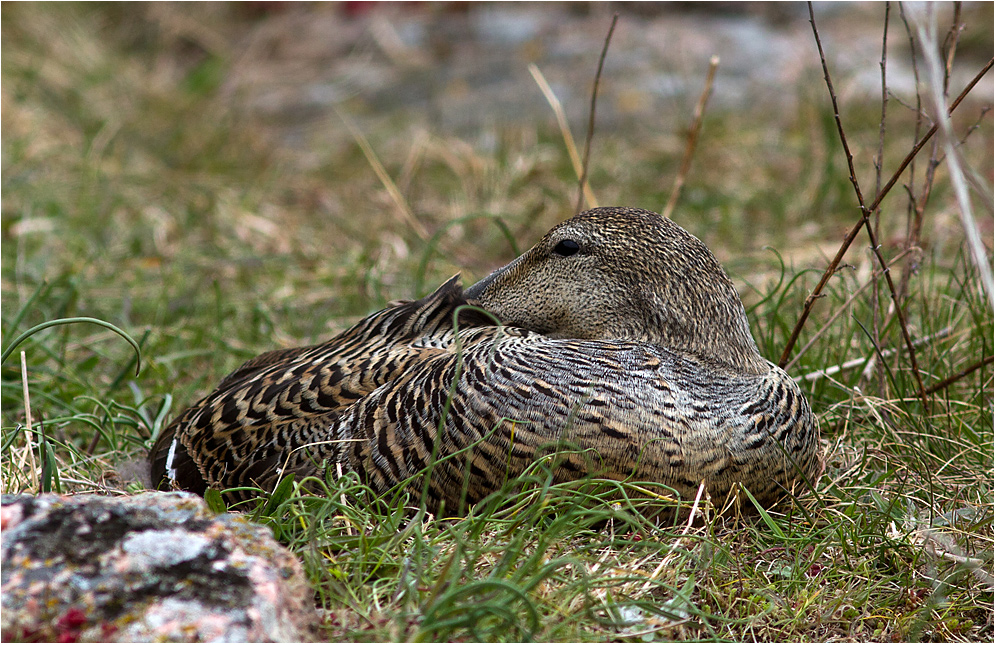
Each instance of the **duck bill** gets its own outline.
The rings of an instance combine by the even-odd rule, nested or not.
[[[479,300],[488,287],[497,281],[521,262],[524,256],[520,256],[508,264],[495,270],[490,274],[468,288],[464,292],[464,297],[469,300]]]
[[[506,267],[504,267],[497,269],[487,276],[468,288],[464,292],[464,297],[469,300],[477,300],[483,292],[496,278]]]

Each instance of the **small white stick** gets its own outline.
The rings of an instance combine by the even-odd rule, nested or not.
[[[20,468],[23,472],[26,458],[30,463],[29,465],[30,471],[30,481],[34,489],[40,492],[40,487],[33,449],[34,438],[33,431],[33,427],[27,376],[26,355],[24,351],[20,351],[21,367],[22,387],[26,419],[26,428],[27,456],[22,454]]]
[[[336,468],[337,478],[340,479],[343,477],[343,472],[341,463],[338,461],[336,461]],[[351,536],[355,535],[351,524],[347,522],[347,535]],[[341,493],[340,497],[340,501],[345,507],[347,503],[346,498],[344,493]]]
[[[842,364],[815,371],[802,376],[794,377],[795,382],[808,381],[814,381],[857,367],[875,359],[878,355],[874,354],[872,356],[853,359]],[[952,333],[952,327],[946,327],[933,334],[913,341],[914,347],[919,347],[932,341],[945,338]],[[881,352],[883,358],[888,358],[896,353],[897,349],[886,349]]]
[[[652,582],[656,579],[663,569],[666,564],[670,563],[669,557],[680,544],[683,538],[678,538],[672,545],[667,554],[661,561],[641,590],[641,594],[646,593],[651,586]],[[702,480],[698,488],[688,520],[681,534],[683,537],[687,534],[693,523],[697,513],[699,504],[703,494],[705,486],[705,480]]]

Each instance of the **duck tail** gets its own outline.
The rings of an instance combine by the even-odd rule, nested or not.
[[[160,433],[149,454],[150,475],[153,489],[170,490],[179,489],[203,495],[207,488],[207,484],[195,463],[177,436],[177,429],[186,421],[187,413],[179,417]]]

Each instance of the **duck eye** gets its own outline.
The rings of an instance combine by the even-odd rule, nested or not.
[[[559,242],[553,249],[553,253],[559,256],[564,257],[572,256],[580,250],[580,245],[576,242],[570,239],[566,239]]]

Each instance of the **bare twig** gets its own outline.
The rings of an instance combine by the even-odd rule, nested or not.
[[[881,187],[885,140],[888,99],[887,76],[887,55],[888,33],[891,2],[886,1],[885,10],[880,64],[881,80],[881,110],[878,149],[874,162],[875,172],[875,190],[877,194]],[[873,343],[878,347],[881,343],[881,335],[879,289],[877,289],[878,275],[874,275],[872,282],[877,286],[871,293],[872,331]],[[876,209],[874,213],[874,230],[876,235],[880,235],[881,209]],[[884,368],[879,362],[878,367],[879,382],[884,384]]]
[[[961,23],[961,16],[962,2],[957,0],[954,4],[954,13],[951,27],[945,41],[947,48],[947,53],[945,61],[945,71],[943,89],[944,98],[947,99],[948,95],[951,72],[957,47],[963,26]]]
[[[579,183],[579,193],[575,212],[581,212],[583,203],[584,189],[587,183],[588,167],[591,144],[594,132],[596,108],[598,91],[604,63],[612,36],[618,20],[619,14],[615,13],[606,36],[601,53],[593,87],[590,106],[588,129],[586,137],[581,176]]]
[[[833,259],[812,293],[807,298],[800,316],[790,336],[779,362],[779,367],[787,364],[793,348],[816,302],[822,295],[822,291],[836,270],[843,256],[865,223],[863,212],[862,219],[857,222],[848,233]],[[868,211],[874,211],[889,192],[918,153],[937,131],[938,126],[935,124],[914,146],[886,184],[879,192],[872,204],[868,207]],[[966,86],[961,93],[951,104],[948,109],[949,116],[993,66],[992,58]]]
[[[994,214],[993,191],[989,186],[985,185],[982,177],[978,172],[973,169],[969,168],[970,172],[966,178],[970,186],[973,190],[981,199],[981,205],[991,216]],[[958,141],[955,147],[960,148],[965,144],[968,138],[978,129],[988,113],[992,110],[992,106],[983,106],[978,119],[972,126],[968,127],[965,133]],[[943,155],[939,161],[944,161],[945,157]]]
[[[84,452],[87,456],[92,456],[96,450],[98,445],[101,438],[101,433],[95,432],[93,437],[87,446]]]
[[[661,214],[666,218],[670,218],[681,192],[690,168],[702,124],[706,106],[711,93],[716,71],[720,61],[719,57],[714,55],[710,60],[710,64],[704,87],[694,110],[692,124],[688,137],[685,151],[680,169],[675,178],[670,197]]]
[[[810,21],[816,41],[824,74],[824,79],[828,88],[834,113],[834,117],[845,155],[849,172],[849,179],[855,191],[863,216],[863,220],[867,220],[868,216],[876,208],[866,208],[862,192],[858,183],[851,153],[844,133],[836,96],[816,24],[811,1],[809,4]]]
[[[895,287],[888,271],[888,265],[881,253],[877,238],[869,220],[869,214],[877,208],[877,204],[870,208],[866,206],[856,175],[853,163],[853,157],[850,151],[840,117],[835,93],[816,23],[812,3],[808,2],[810,19],[819,52],[825,79],[830,95],[839,136],[847,159],[850,180],[854,189],[862,214],[860,224],[865,228],[871,243],[871,249],[883,270],[890,293],[894,301],[901,331],[909,353],[911,364],[911,370],[916,380],[924,407],[928,407],[928,401],[920,373],[915,350],[909,332],[901,304],[897,299]]]
[[[949,386],[986,365],[994,363],[994,356],[991,355],[952,375],[933,385],[927,390],[928,394],[932,394]]]
[[[870,286],[875,283],[882,274],[881,268],[873,274],[862,286],[855,290],[841,306],[826,322],[823,327],[813,335],[785,367],[785,371],[790,371],[800,359],[848,308],[853,301]],[[891,260],[889,266],[891,267],[911,252],[910,250],[906,250]]]
[[[535,64],[529,63],[528,68],[533,77],[554,113],[571,162],[576,175],[580,182],[583,172],[582,161],[570,130],[566,115],[561,103],[555,94],[539,68]],[[590,208],[598,207],[598,202],[586,182],[583,189],[586,202]]]
[[[949,115],[943,108],[944,102],[944,87],[946,75],[937,51],[936,30],[936,19],[932,10],[928,9],[927,20],[916,20],[917,28],[917,36],[927,65],[930,91],[936,114],[935,120],[942,132],[940,139],[944,149],[952,185],[956,197],[963,226],[971,255],[991,305],[996,303],[994,294],[993,271],[990,265],[973,212],[962,162],[956,147],[957,141]]]
[[[991,105],[981,107],[979,118],[970,126],[966,130],[964,135],[957,142],[956,147],[959,148],[963,146],[974,132],[978,130],[986,116],[992,109]],[[991,198],[990,193],[981,193],[984,195]],[[943,155],[940,159],[941,163],[944,161],[945,157]],[[993,205],[987,204],[991,207]]]
[[[878,148],[875,160],[876,178],[876,195],[881,187],[881,178],[884,159],[884,150],[888,100],[887,79],[887,54],[888,32],[891,2],[886,2],[882,43],[882,50],[880,62],[881,80],[881,111]],[[879,230],[879,223],[878,210],[876,210],[876,217],[875,228],[877,234]]]

